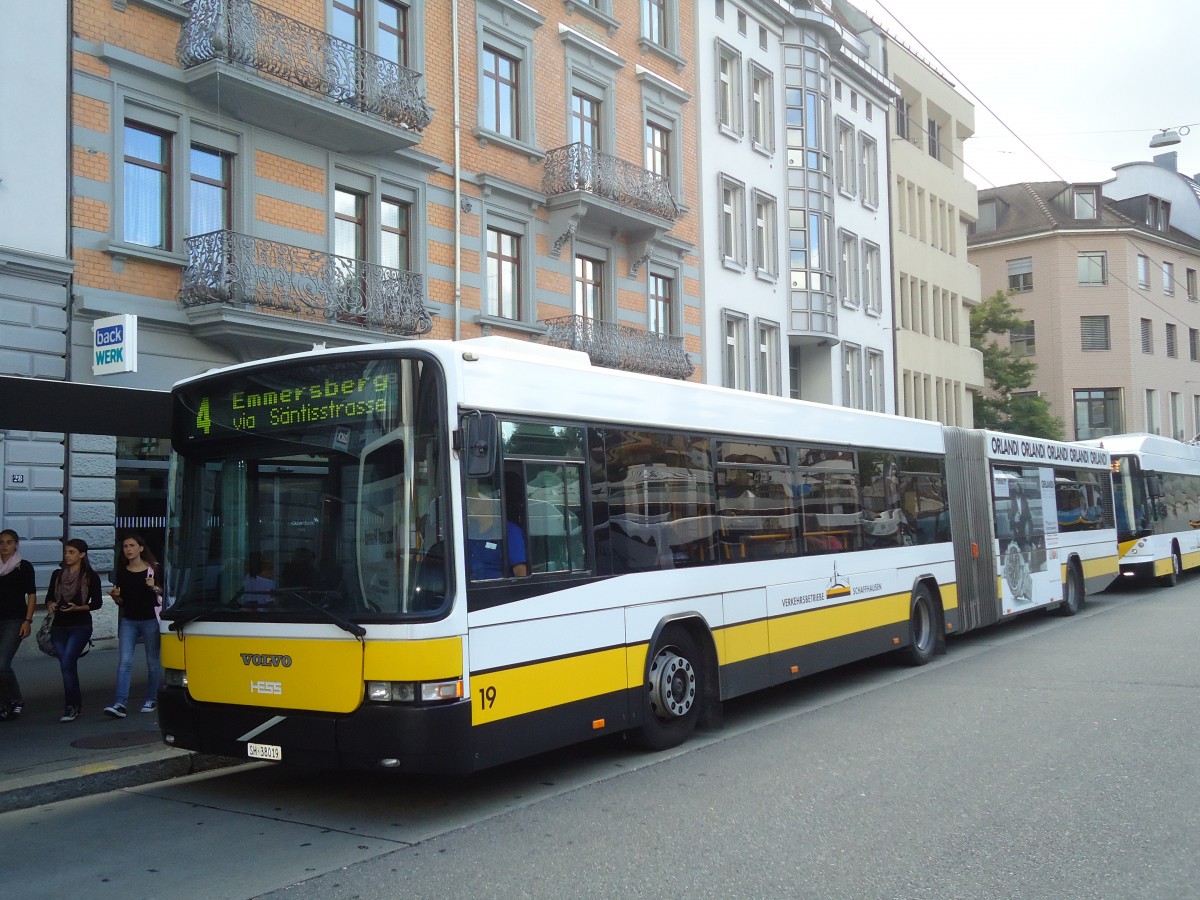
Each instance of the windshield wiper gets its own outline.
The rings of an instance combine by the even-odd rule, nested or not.
[[[363,638],[367,633],[364,627],[345,618],[333,611],[316,603],[304,596],[300,589],[274,589],[269,592],[276,596],[286,595],[295,598],[304,604],[319,612],[335,625],[359,639]],[[326,594],[338,593],[334,591],[325,591]],[[305,589],[309,594],[312,590]]]

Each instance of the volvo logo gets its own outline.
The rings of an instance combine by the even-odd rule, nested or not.
[[[259,667],[282,667],[287,668],[292,666],[292,658],[288,655],[273,655],[263,654],[241,653],[240,655],[244,665],[248,667],[252,666]]]

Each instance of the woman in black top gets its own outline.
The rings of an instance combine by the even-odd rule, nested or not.
[[[65,711],[60,722],[72,722],[83,709],[77,662],[92,635],[91,612],[102,605],[100,577],[94,572],[87,559],[88,545],[81,539],[71,539],[66,542],[62,566],[52,574],[46,597],[46,608],[53,611],[52,639],[60,665],[64,685]]]
[[[124,718],[130,690],[132,664],[137,642],[141,640],[145,644],[148,675],[146,699],[141,707],[142,713],[152,713],[157,709],[156,697],[161,675],[159,626],[157,608],[161,600],[161,572],[157,571],[157,562],[139,535],[129,535],[123,541],[115,570],[112,574],[113,587],[109,594],[119,606],[119,660],[115,700],[113,704],[105,708],[104,713],[114,718]]]
[[[0,534],[0,721],[11,721],[23,713],[22,692],[11,664],[21,641],[29,637],[36,601],[36,586],[34,569],[28,561],[22,559],[18,551],[19,538],[16,532],[5,528]]]

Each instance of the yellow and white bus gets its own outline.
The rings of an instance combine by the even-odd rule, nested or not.
[[[1117,573],[1109,458],[1103,450],[1005,436],[593,367],[582,353],[491,337],[462,342],[417,341],[307,353],[231,367],[175,386],[172,478],[160,722],[167,744],[216,754],[329,766],[463,773],[603,734],[626,733],[652,749],[678,745],[701,723],[718,723],[723,700],[891,650],[916,665],[929,661],[951,635],[1041,607],[1073,612]]]
[[[1109,436],[1084,443],[1104,448],[1112,455],[1121,576],[1155,578],[1163,585],[1174,586],[1182,571],[1200,566],[1200,446],[1146,433]]]

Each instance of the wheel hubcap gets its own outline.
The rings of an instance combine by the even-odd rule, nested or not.
[[[653,709],[658,718],[665,720],[686,716],[694,705],[696,696],[696,675],[692,664],[685,658],[681,657],[670,649],[665,649],[656,657],[650,673],[650,700]]]

